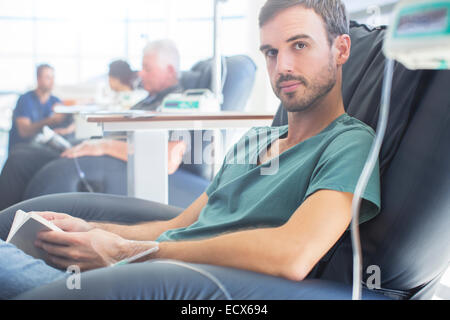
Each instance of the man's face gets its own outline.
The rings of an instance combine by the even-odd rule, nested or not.
[[[45,68],[40,71],[39,77],[38,75],[37,80],[37,86],[40,91],[45,92],[50,92],[53,90],[54,82],[54,73],[53,69],[49,68]]]
[[[139,75],[142,80],[143,87],[151,94],[156,94],[166,89],[169,75],[169,71],[167,67],[160,63],[159,59],[158,54],[154,53],[147,53],[143,58],[142,70],[140,71]]]
[[[337,79],[337,66],[332,53],[324,24],[322,18],[311,9],[306,9],[301,6],[294,6],[283,11],[267,22],[261,29],[261,50],[265,57],[272,86],[275,93],[282,102],[286,110],[290,112],[301,112],[314,107],[319,100],[327,95],[335,86]]]

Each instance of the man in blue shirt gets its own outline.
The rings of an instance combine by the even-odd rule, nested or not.
[[[54,85],[54,70],[49,64],[44,64],[37,67],[37,88],[22,95],[19,99],[13,114],[12,127],[10,131],[9,142],[9,152],[18,144],[30,142],[41,130],[45,125],[55,129],[56,132],[62,135],[68,135],[74,132],[75,128],[71,118],[65,115],[53,113],[53,108],[56,104],[61,103],[60,99],[50,94]]]

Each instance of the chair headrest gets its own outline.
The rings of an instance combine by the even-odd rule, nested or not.
[[[245,55],[235,55],[222,58],[223,92],[223,97],[222,110],[243,110],[251,93],[255,79],[256,71],[256,66],[252,59]],[[197,63],[188,71],[183,72],[180,79],[180,83],[185,90],[203,88],[212,89],[212,73],[214,60],[210,58]]]
[[[223,102],[220,108],[225,111],[242,111],[245,107],[250,96],[255,79],[256,73],[256,66],[252,59],[245,55],[235,55],[222,58],[222,72],[224,80],[223,87]],[[205,88],[211,89],[213,64],[213,58],[197,62],[189,71],[183,73],[180,82],[184,89]],[[191,146],[194,144],[194,135],[192,135],[191,143],[184,157],[185,162],[192,164],[183,163],[180,167],[197,175],[209,180],[213,178],[214,171],[212,165],[203,164],[199,165],[191,165],[194,163],[194,157]],[[207,147],[209,143],[205,142],[203,145],[203,149]]]

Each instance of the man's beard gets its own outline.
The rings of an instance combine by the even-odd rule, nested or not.
[[[51,87],[42,86],[37,89],[43,94],[47,94],[51,93],[51,92],[53,88]]]
[[[317,74],[318,76],[310,84],[303,76],[296,76],[289,74],[282,74],[277,81],[275,87],[275,93],[281,101],[285,109],[289,112],[303,112],[311,109],[317,106],[317,102],[327,95],[334,87],[337,81],[337,72],[333,65],[333,62],[330,56],[330,63],[326,66]],[[305,88],[304,94],[299,93],[298,91],[286,93],[283,93],[280,84],[285,81],[299,81]]]

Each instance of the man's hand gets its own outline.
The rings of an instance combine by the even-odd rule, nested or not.
[[[47,125],[56,125],[66,120],[67,115],[66,114],[58,113],[53,113],[50,117],[46,119]]]
[[[76,131],[75,130],[76,128],[75,123],[73,123],[67,127],[63,128],[54,128],[53,131],[58,134],[63,136],[71,134]]]
[[[75,158],[87,156],[102,156],[106,154],[108,146],[108,141],[102,139],[100,140],[88,140],[83,142],[76,146],[66,150],[61,155],[61,157],[70,158]]]
[[[48,212],[32,212],[37,214],[50,221],[58,227],[67,232],[87,232],[94,229],[96,227],[82,219],[73,217],[67,214],[62,213]]]
[[[186,151],[187,147],[186,143],[183,141],[169,141],[168,146],[168,173],[169,175],[174,173],[178,168],[179,167],[183,160],[183,156]]]
[[[65,232],[51,231],[39,233],[35,245],[48,253],[50,259],[49,263],[58,268],[64,269],[72,265],[78,265],[82,271],[109,266],[127,257],[126,250],[128,241],[115,234],[98,229],[94,229],[87,232]]]
[[[115,234],[98,229],[94,229],[87,232],[75,232],[71,233],[54,231],[43,232],[39,233],[35,245],[48,253],[50,259],[49,263],[58,268],[65,269],[72,265],[77,265],[82,271],[110,266],[118,262],[136,255],[149,249],[157,247],[159,243],[152,241],[134,241],[126,240]]]

